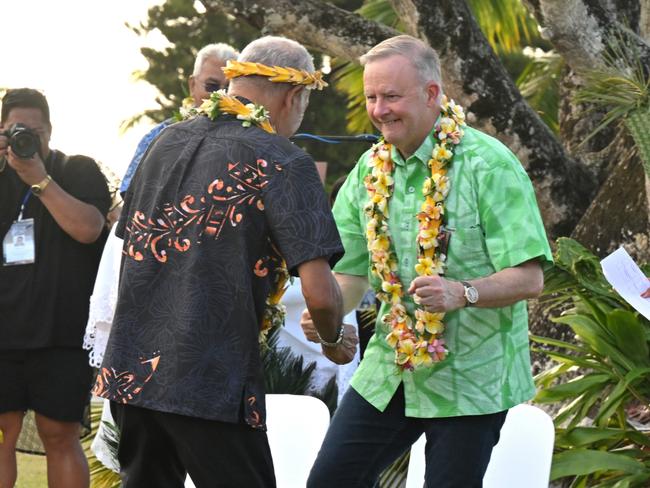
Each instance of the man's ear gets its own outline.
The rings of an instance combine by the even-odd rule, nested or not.
[[[188,83],[189,93],[192,97],[196,83],[196,78],[193,76],[195,75],[190,75],[188,79]]]
[[[285,103],[288,109],[292,109],[296,104],[300,105],[302,98],[302,93],[306,88],[300,85],[296,85],[291,87],[285,94]]]
[[[439,100],[440,91],[440,86],[436,82],[430,81],[426,86],[425,90],[427,95],[427,106],[434,108],[436,107]]]

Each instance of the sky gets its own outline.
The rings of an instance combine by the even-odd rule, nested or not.
[[[3,43],[0,73],[0,88],[30,87],[41,90],[49,101],[53,131],[50,147],[71,154],[83,154],[101,161],[114,170],[119,177],[123,175],[139,140],[154,125],[148,121],[140,124],[121,136],[119,127],[122,121],[149,108],[156,108],[156,88],[143,81],[134,82],[132,72],[147,68],[147,60],[139,53],[142,45],[159,46],[165,44],[162,35],[142,39],[124,25],[125,21],[134,24],[147,19],[147,8],[164,0],[0,0],[1,30]]]

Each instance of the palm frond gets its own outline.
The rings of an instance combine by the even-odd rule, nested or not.
[[[625,41],[622,36],[616,35],[609,40],[607,49],[602,59],[603,64],[596,68],[586,71],[582,74],[585,81],[585,86],[577,92],[574,99],[578,103],[588,103],[591,111],[605,109],[607,110],[600,124],[588,135],[583,144],[612,124],[622,124],[628,115],[639,109],[643,110],[649,105],[650,80],[644,68],[638,48],[633,44]]]
[[[535,53],[516,81],[518,87],[522,95],[536,111],[544,121],[555,133],[559,133],[558,110],[560,97],[559,92],[559,82],[565,63],[562,57],[553,51],[549,51],[541,54]]]
[[[294,353],[290,348],[278,346],[278,337],[279,327],[270,330],[267,336],[267,346],[262,350],[261,355],[265,378],[266,393],[294,394],[299,395],[310,395],[320,399],[327,405],[331,413],[335,410],[338,396],[338,389],[335,376],[319,391],[314,391],[310,388],[312,375],[316,367],[315,361],[304,366],[303,357]]]
[[[469,0],[470,7],[478,23],[491,46],[497,53],[506,54],[521,50],[522,45],[531,44],[533,40],[539,37],[537,22],[530,16],[520,0],[495,0],[491,1],[479,0]]]
[[[400,21],[396,13],[389,2],[386,0],[367,0],[356,12],[366,18],[394,28],[398,30],[403,30],[403,26]]]
[[[100,423],[104,424],[105,441],[112,458],[117,460],[117,448],[119,444],[119,433],[116,427],[112,424],[101,420],[103,403],[96,404],[91,402],[91,412],[90,416],[92,428],[90,434],[83,439],[82,445],[85,454],[88,460],[91,484],[93,488],[121,488],[121,480],[119,474],[113,471],[102,463],[95,455],[91,448],[92,442],[98,432]]]
[[[365,98],[363,86],[363,69],[359,64],[353,63],[345,63],[336,67],[333,73],[332,78],[337,89],[347,94],[348,99],[347,106],[347,130],[351,133],[371,133],[374,129],[367,115],[365,104]]]

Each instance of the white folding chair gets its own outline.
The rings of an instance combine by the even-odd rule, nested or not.
[[[554,427],[551,417],[541,409],[532,405],[523,404],[510,408],[500,434],[500,438],[493,451],[483,482],[483,488],[548,488],[554,442]],[[425,458],[424,451],[426,439],[423,434],[411,449],[406,488],[422,488],[425,470]]]
[[[277,394],[266,394],[267,418],[267,433],[274,464],[277,486],[284,488],[304,488],[311,468],[315,460],[330,422],[330,416],[329,411],[325,403],[314,397],[299,395]]]
[[[267,422],[267,434],[274,465],[277,486],[281,488],[304,488],[311,468],[317,455],[330,422],[330,416],[329,411],[325,403],[316,398],[308,396],[283,394],[266,394]],[[188,475],[185,484],[185,488],[195,488]]]

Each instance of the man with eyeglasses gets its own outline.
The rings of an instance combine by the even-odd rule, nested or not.
[[[90,366],[97,367],[102,363],[104,350],[110,331],[111,317],[106,317],[105,309],[114,310],[115,295],[117,290],[122,241],[111,233],[106,244],[99,269],[98,278],[91,300],[89,318],[84,338],[84,348],[89,351]],[[204,99],[209,98],[211,92],[227,88],[228,82],[222,69],[228,61],[236,59],[239,53],[230,45],[223,43],[213,43],[205,46],[199,50],[196,56],[192,75],[187,79],[191,103],[196,107],[200,106]],[[139,164],[149,146],[165,127],[173,123],[175,119],[171,118],[158,124],[141,139],[120,185],[120,193],[124,195]],[[113,217],[114,222],[120,218],[121,205]],[[113,276],[113,279],[100,279]]]
[[[197,54],[192,75],[188,79],[189,91],[193,106],[197,107],[215,91],[227,88],[228,82],[222,70],[228,60],[237,58],[238,52],[230,45],[223,43],[215,43],[204,46]],[[170,118],[160,123],[142,138],[131,161],[120,186],[120,192],[124,194],[147,148],[160,132],[174,121]]]

